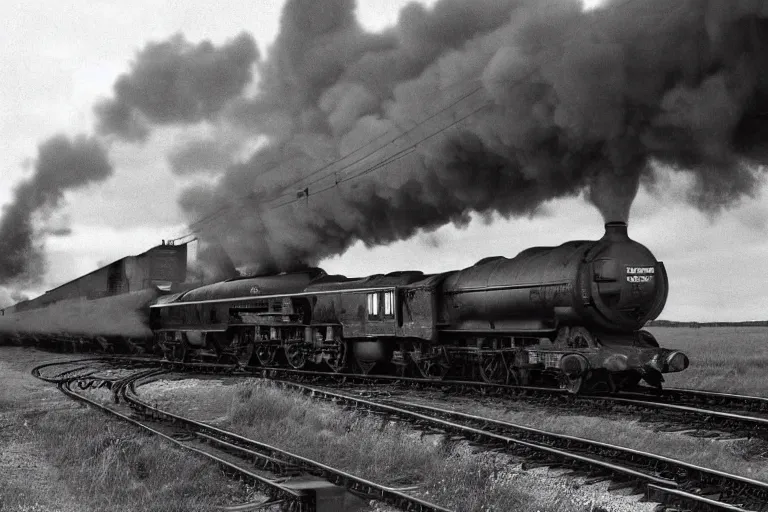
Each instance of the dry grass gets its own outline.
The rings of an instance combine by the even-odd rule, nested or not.
[[[223,425],[247,436],[340,468],[367,479],[391,485],[420,484],[425,496],[462,511],[481,510],[484,504],[494,503],[499,506],[498,510],[515,510],[533,499],[524,493],[508,488],[492,486],[493,476],[498,476],[503,466],[497,457],[478,456],[466,451],[424,441],[410,429],[402,424],[381,421],[359,412],[343,413],[337,409],[313,402],[298,394],[251,382],[237,387],[237,392],[232,396],[230,412]]]
[[[612,419],[608,415],[596,417],[557,413],[553,408],[542,409],[522,404],[516,411],[505,410],[497,404],[482,404],[466,399],[452,400],[450,407],[459,411],[558,433],[566,434],[658,454],[730,473],[768,482],[768,445],[761,440],[716,441],[704,438],[698,438],[678,433],[654,431],[654,424],[636,420],[628,421],[624,418]],[[420,400],[425,404],[445,407],[445,403],[436,404],[434,400]]]
[[[647,329],[653,333],[662,347],[682,349],[692,361],[688,369],[679,373],[665,375],[666,385],[672,387],[690,388],[755,395],[768,397],[768,384],[765,379],[768,368],[768,327],[705,327],[699,328],[673,327],[652,327]]]
[[[82,409],[45,414],[38,422],[31,436],[40,446],[45,456],[54,463],[69,488],[94,510],[174,512],[211,510],[215,505],[229,502],[234,498],[244,498],[243,489],[223,475],[214,464],[188,455],[161,440],[142,434],[131,427],[110,419],[94,411]]]
[[[202,404],[198,418],[211,422],[215,415],[203,411],[214,409],[222,410],[221,404],[225,404],[229,411],[215,420],[217,424],[251,438],[333,466],[374,481],[394,486],[419,485],[418,496],[458,511],[467,512],[521,510],[589,512],[594,507],[611,503],[609,510],[642,510],[641,505],[630,499],[631,505],[615,509],[615,497],[607,495],[599,485],[576,493],[573,480],[559,479],[542,469],[540,473],[521,471],[519,464],[500,454],[473,450],[465,444],[445,444],[442,437],[423,436],[409,426],[372,417],[363,412],[349,411],[261,381],[245,381],[233,386],[212,386],[207,383],[196,388],[181,385],[174,390],[159,385],[154,392],[151,384],[141,391],[155,404],[186,414],[191,412],[183,405],[193,396]]]
[[[228,504],[232,498],[244,498],[246,490],[223,475],[216,467],[173,447],[165,441],[143,435],[138,430],[91,409],[82,407],[67,397],[54,386],[32,377],[30,369],[51,356],[35,350],[12,347],[0,347],[0,512],[84,512],[193,511],[212,510],[215,504]]]

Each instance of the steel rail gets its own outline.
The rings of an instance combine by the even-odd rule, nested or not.
[[[660,392],[649,388],[641,387],[637,392],[628,391],[620,395],[628,398],[663,399],[677,403],[698,404],[721,407],[728,410],[755,412],[768,412],[768,397],[755,396],[704,390],[673,388],[665,388]]]
[[[545,397],[558,399],[558,406],[586,406],[595,407],[607,403],[664,411],[673,416],[672,420],[689,425],[693,417],[698,419],[697,429],[707,430],[720,430],[731,433],[735,432],[744,437],[757,437],[768,440],[768,416],[764,417],[742,414],[743,410],[732,412],[680,404],[688,390],[673,389],[670,395],[674,403],[668,402],[666,390],[659,394],[649,388],[645,392],[609,394],[571,395],[564,389],[530,386],[521,386],[457,380],[443,380],[389,376],[335,373],[279,368],[270,368],[261,371],[261,376],[269,379],[302,377],[310,379],[314,378],[346,383],[386,383],[405,386],[435,387],[456,392],[475,390],[490,395],[511,396],[517,399],[534,400]],[[754,400],[753,404],[768,403],[768,398],[754,397],[697,391],[691,391],[700,401],[707,397],[716,397],[727,396],[732,402],[733,406],[741,401]],[[668,416],[658,418],[666,421],[670,420]]]
[[[307,495],[284,486],[279,483],[258,474],[206,451],[191,446],[141,421],[131,417],[73,390],[72,385],[77,382],[83,382],[79,376],[60,379],[56,385],[64,394],[72,399],[89,405],[104,413],[114,416],[147,432],[168,441],[181,448],[196,454],[214,462],[227,472],[234,473],[251,482],[258,488],[271,497],[274,502],[287,502],[293,504],[291,512],[310,512],[314,509],[314,505]],[[123,389],[130,382],[149,377],[155,377],[165,370],[150,369],[119,381]],[[35,376],[40,378],[37,371]]]
[[[669,485],[669,480],[661,479],[654,483],[646,483],[646,492],[665,490],[667,498],[685,501],[698,500],[699,506],[705,505],[716,510],[746,510],[737,506],[708,498],[701,493],[719,494],[721,499],[747,499],[763,506],[757,510],[768,510],[767,484],[691,465],[682,468],[683,484],[693,480],[704,484],[702,492],[694,493]],[[650,392],[630,394],[585,396],[590,400],[608,400],[627,405],[666,409],[688,414],[706,415],[728,421],[746,422],[763,427],[768,423],[768,419],[752,417],[662,402],[668,393],[675,400],[684,400],[688,396],[694,396],[696,400],[725,402],[729,404],[753,403],[761,407],[768,402],[767,398],[695,390],[671,389],[658,394]],[[274,379],[278,374],[301,375],[308,377],[329,377],[344,381],[384,382],[447,387],[479,388],[484,391],[494,391],[498,393],[541,392],[557,395],[564,394],[563,390],[550,388],[524,387],[467,381],[452,381],[406,378],[394,376],[368,376],[356,374],[342,374],[278,368],[260,369],[251,368],[243,375],[260,373]],[[144,364],[157,364],[161,366],[210,372],[230,371],[234,369],[232,365],[204,363],[174,363],[142,358],[123,358],[112,356],[79,360],[59,361],[42,365],[33,369],[33,374],[44,380],[56,381],[40,375],[40,368],[75,363],[82,361],[119,362],[140,362]],[[667,463],[673,462],[685,466],[686,463],[602,443],[601,449],[614,451],[621,450],[633,456],[650,455]],[[313,393],[321,392],[327,395],[328,391],[292,382],[275,381],[280,383],[308,389]],[[332,392],[333,400],[354,400],[359,403],[368,401]],[[629,472],[624,475],[648,482],[646,473],[636,474]],[[481,421],[487,425],[490,419],[464,415],[464,420]],[[572,443],[581,442],[596,443],[570,436],[560,436]],[[490,434],[485,429],[478,432],[468,431],[478,438]],[[730,492],[725,492],[716,485],[725,481]],[[436,418],[419,418],[420,423],[434,421]],[[470,428],[462,425],[447,425],[452,428]],[[441,410],[456,417],[461,413]],[[83,375],[69,379],[71,382],[87,376]],[[590,463],[583,459],[571,459],[581,463]],[[130,386],[131,390],[137,379],[131,379]],[[379,412],[387,404],[378,404]],[[62,375],[82,369],[67,370]],[[687,475],[699,475],[696,480]],[[638,396],[642,399],[625,397],[626,396]],[[391,410],[385,413],[399,415]],[[612,470],[610,466],[603,466],[607,470]],[[549,452],[549,456],[560,454]],[[759,489],[755,491],[755,483]],[[276,449],[265,445],[269,449]]]
[[[371,382],[393,382],[429,386],[451,386],[477,389],[502,394],[549,394],[554,396],[568,395],[567,391],[558,388],[489,383],[477,381],[453,380],[442,380],[404,377],[389,375],[366,375],[355,373],[335,373],[328,371],[300,370],[291,368],[251,366],[244,369],[233,364],[194,362],[175,362],[149,356],[131,356],[110,355],[47,363],[39,367],[87,361],[128,362],[160,365],[174,369],[196,369],[202,372],[218,372],[237,369],[238,372],[257,374],[267,372],[274,374],[314,376],[339,380],[355,380]],[[724,392],[679,388],[666,388],[660,390],[642,386],[635,391],[627,391],[616,394],[579,395],[590,399],[611,398],[620,398],[645,401],[650,408],[650,402],[669,403],[692,406],[696,404],[719,407],[712,412],[731,412],[737,415],[746,412],[763,412],[767,413],[764,419],[768,421],[768,397],[745,395]]]
[[[72,372],[88,368],[83,366],[60,373],[53,377],[47,377],[41,374],[43,369],[58,366],[87,362],[91,363],[96,362],[106,362],[110,358],[93,357],[88,358],[83,358],[59,361],[52,361],[41,364],[31,369],[31,374],[38,379],[51,383],[57,383],[61,380],[58,376],[63,376]]]
[[[610,402],[617,404],[658,410],[678,414],[690,421],[692,416],[698,417],[702,428],[710,430],[714,427],[719,427],[729,431],[736,430],[746,433],[750,437],[757,437],[768,440],[768,418],[739,414],[711,409],[707,409],[658,401],[651,401],[633,398],[625,398],[621,396],[601,396],[590,399],[599,401]],[[691,427],[697,426],[691,423]]]
[[[672,489],[662,488],[653,484],[648,484],[648,489],[651,496],[658,494],[664,496],[667,504],[676,505],[682,505],[694,501],[702,506],[708,507],[714,510],[721,510],[733,512],[744,512],[746,509],[733,505],[727,504],[705,497],[676,489]]]
[[[640,466],[653,467],[658,471],[671,474],[680,487],[695,481],[697,485],[711,486],[727,484],[731,488],[751,488],[754,494],[753,499],[768,501],[768,482],[763,482],[688,463],[668,457],[600,442],[563,434],[553,434],[573,449],[577,449],[587,452],[611,452],[615,455],[618,449],[623,457]],[[515,435],[542,443],[546,443],[552,439],[553,433],[508,422],[420,404],[407,403],[395,400],[387,400],[383,402],[411,410],[422,411],[442,417],[477,425],[481,425],[484,430],[511,435]]]
[[[502,450],[528,457],[535,453],[534,459],[543,459],[546,465],[559,464],[565,461],[569,465],[585,465],[598,474],[610,474],[625,480],[641,482],[645,486],[652,484],[663,489],[677,490],[680,499],[687,495],[688,504],[699,509],[708,510],[747,510],[733,500],[743,500],[753,510],[768,510],[768,484],[649,453],[572,436],[568,436],[471,415],[411,404],[392,405],[378,401],[373,401],[289,381],[274,381],[280,384],[321,398],[359,407],[455,435],[490,448]],[[612,462],[617,459],[631,463],[636,467],[651,468],[662,476]],[[711,499],[712,494],[719,494],[719,499]],[[420,408],[429,414],[413,411]],[[450,417],[450,421],[438,416]]]
[[[714,409],[680,405],[686,396],[695,396],[698,401],[729,400],[732,407],[740,403],[753,404],[750,409],[758,409],[768,402],[768,398],[746,396],[702,391],[673,389],[660,392],[647,388],[631,393],[585,395],[573,396],[565,390],[550,387],[522,386],[459,380],[443,380],[382,375],[364,375],[353,373],[337,373],[276,367],[264,368],[256,367],[238,368],[231,364],[194,362],[181,363],[152,359],[151,364],[157,364],[170,370],[185,371],[197,371],[203,373],[229,373],[233,375],[258,376],[272,379],[301,377],[311,379],[328,380],[345,383],[390,384],[405,386],[438,387],[444,391],[463,392],[470,390],[501,397],[512,396],[518,399],[533,400],[546,397],[557,399],[558,407],[575,407],[580,406],[599,407],[606,403],[663,411],[669,415],[656,418],[662,421],[684,424],[698,430],[726,432],[747,438],[756,437],[768,440],[768,417],[751,416]],[[147,360],[140,358],[126,358],[127,362],[147,364]]]
[[[374,499],[405,510],[417,512],[449,512],[451,510],[407,494],[403,490],[379,484],[327,465],[273,446],[253,440],[229,431],[157,408],[143,401],[130,387],[125,386],[120,389],[124,399],[142,415],[168,420],[185,427],[196,435],[212,443],[217,444],[229,450],[236,451],[246,456],[264,458],[271,467],[279,465],[287,466],[329,481],[335,485],[343,487],[355,494],[370,499]]]
[[[666,415],[653,418],[661,421],[684,424],[693,430],[716,431],[726,432],[748,438],[755,437],[768,440],[768,414],[759,416],[743,414],[752,410],[758,412],[768,411],[768,398],[696,390],[666,389],[660,392],[649,388],[641,388],[635,392],[625,392],[616,394],[570,395],[566,390],[548,387],[522,386],[458,380],[442,380],[384,375],[363,375],[355,373],[335,373],[274,367],[266,368],[254,367],[240,368],[232,364],[193,362],[173,362],[164,360],[132,357],[109,356],[97,358],[50,363],[41,367],[80,361],[156,365],[170,370],[266,377],[271,379],[300,377],[309,379],[328,380],[345,383],[390,384],[405,386],[436,387],[452,392],[465,392],[471,390],[490,395],[512,396],[518,399],[533,400],[547,397],[558,400],[557,405],[561,407],[573,407],[580,406],[599,407],[606,403],[646,409],[663,411]],[[706,408],[686,404],[703,403]],[[714,402],[717,408],[711,408]]]

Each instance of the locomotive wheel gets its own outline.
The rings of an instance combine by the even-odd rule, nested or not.
[[[509,372],[505,360],[501,354],[495,353],[497,354],[481,354],[478,365],[481,378],[484,382],[494,384],[506,384],[509,376]]]
[[[415,363],[422,377],[428,379],[440,380],[444,378],[450,368],[446,365],[442,364],[429,359],[425,359]]]
[[[288,363],[292,368],[301,369],[306,365],[306,355],[302,348],[302,343],[289,343],[284,346],[284,353]]]
[[[576,394],[581,393],[585,394],[594,393],[602,393],[611,391],[610,377],[607,372],[597,371],[590,371],[578,377],[570,377],[564,374],[561,383],[561,388],[567,389],[569,393]]]
[[[236,356],[237,362],[240,366],[245,367],[249,365],[254,353],[254,347],[252,343],[248,343],[244,346],[238,346],[236,349]]]
[[[334,373],[338,373],[342,371],[346,365],[347,359],[347,352],[348,354],[347,343],[344,341],[336,341],[336,353],[330,358],[326,360],[327,364]]]
[[[561,384],[561,389],[566,389],[569,393],[573,394],[577,394],[581,389],[583,385],[584,377],[572,377],[564,376],[564,380]]]
[[[277,349],[276,348],[265,343],[259,343],[255,349],[255,353],[258,361],[261,366],[267,367],[271,365],[274,361]]]
[[[187,349],[185,341],[183,339],[171,345],[169,353],[167,357],[170,361],[177,362],[182,362],[186,360],[187,354]]]
[[[229,363],[233,362],[242,367],[248,366],[253,355],[254,351],[252,344],[244,334],[240,333],[234,333],[230,342],[222,349],[216,344],[216,352],[219,353],[219,361],[225,363]]]
[[[417,351],[409,353],[410,364],[416,369],[415,373],[417,377],[421,377],[426,379],[439,380],[443,379],[451,369],[452,363],[447,354],[444,348],[439,347],[425,352]]]

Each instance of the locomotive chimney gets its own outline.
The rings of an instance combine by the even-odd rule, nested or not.
[[[602,239],[613,242],[624,241],[629,240],[627,229],[627,223],[620,221],[612,221],[605,224],[605,233]]]

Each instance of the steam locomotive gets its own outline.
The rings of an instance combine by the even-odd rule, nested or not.
[[[614,391],[633,387],[641,381],[660,388],[664,373],[682,371],[690,364],[685,353],[660,347],[652,334],[640,328],[661,313],[667,299],[668,283],[665,268],[646,247],[628,238],[626,222],[609,222],[600,241],[570,241],[559,246],[530,248],[511,258],[489,257],[466,269],[430,275],[415,270],[358,278],[327,274],[320,269],[233,279],[158,298],[150,307],[150,325],[157,345],[169,360],[207,359],[230,360],[241,365],[258,364],[265,367],[322,368],[330,372],[384,373],[437,379],[451,377],[499,383],[560,385],[571,392]]]

